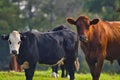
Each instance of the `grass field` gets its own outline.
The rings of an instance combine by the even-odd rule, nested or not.
[[[25,80],[24,72],[9,72],[1,71],[0,74],[0,80]],[[66,78],[59,78],[61,77],[57,78],[52,78],[51,75],[51,70],[47,70],[49,71],[35,71],[35,73],[33,79],[34,80],[70,80]],[[102,73],[100,79],[101,80],[120,80],[120,74],[110,74]],[[77,74],[78,73],[75,74],[76,80],[92,80],[90,73],[84,74],[83,73]],[[60,71],[59,73],[61,73]]]

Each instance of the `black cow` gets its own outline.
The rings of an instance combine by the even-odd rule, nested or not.
[[[24,67],[25,71],[26,80],[32,80],[34,74],[36,63],[39,62],[41,64],[55,65],[60,64],[64,61],[66,62],[66,68],[68,69],[70,77],[70,80],[74,80],[74,75],[75,69],[74,67],[76,62],[75,61],[78,55],[76,52],[78,47],[78,42],[77,35],[73,31],[66,29],[65,30],[61,30],[53,32],[36,32],[30,31],[19,33],[21,32],[15,31],[11,32],[10,34],[6,36],[4,34],[2,37],[3,39],[8,40],[10,48],[10,53],[16,55],[18,63]]]
[[[69,79],[69,73],[67,69],[66,70],[66,66],[64,62],[61,66],[60,64],[60,68],[62,71],[61,77],[68,77]],[[58,69],[59,65],[55,65],[57,66],[52,66],[52,75],[50,76],[54,77],[58,77],[59,76],[58,73]],[[57,31],[65,29],[70,29],[68,27],[64,25],[61,25],[57,27],[52,30],[53,31]],[[65,74],[65,72],[66,72],[66,73]]]

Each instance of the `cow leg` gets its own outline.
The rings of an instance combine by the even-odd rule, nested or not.
[[[96,66],[95,68],[95,63],[97,63],[87,58],[86,59],[87,63],[90,69],[91,74],[93,79],[94,80],[94,73]]]
[[[58,65],[54,66],[52,66],[52,72],[58,73]]]
[[[66,75],[64,75],[68,78],[70,78],[69,72],[66,67]]]
[[[98,61],[97,59],[97,64],[95,61],[91,62],[93,61],[89,61],[87,60],[88,65],[89,65],[92,76],[93,80],[99,80],[100,75],[102,67],[104,61],[104,57],[103,56],[99,56]]]
[[[59,77],[58,72],[58,65],[54,66],[52,66],[52,75],[50,76],[57,78],[55,77]]]
[[[65,65],[61,65],[60,67],[62,71],[61,77],[66,77],[64,72],[65,68]]]
[[[36,65],[36,63],[29,66],[31,67],[29,69],[25,69],[25,72],[26,80],[32,80],[34,73]]]
[[[66,67],[68,71],[70,76],[70,80],[74,80],[75,76],[74,78],[75,69],[74,64],[74,59],[69,59],[71,60],[67,60],[67,62]]]
[[[69,79],[69,73],[66,67],[65,62],[64,64],[60,66],[60,67],[62,71],[61,77],[68,77]],[[66,72],[66,73],[65,74],[65,72]]]
[[[102,56],[100,57],[99,55],[98,61],[96,65],[95,73],[94,74],[94,80],[99,80],[100,75],[102,68],[104,60],[104,57]]]

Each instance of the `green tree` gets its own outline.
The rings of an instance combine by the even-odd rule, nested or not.
[[[13,5],[15,4],[7,0],[0,0],[0,30],[1,28],[0,32],[3,33],[7,33],[14,29],[17,29],[21,27],[22,26],[21,23],[21,19],[20,19],[18,14],[19,12],[18,6],[17,5]]]
[[[88,16],[89,14],[92,18],[93,16],[96,17],[97,16],[98,18],[98,16],[102,18],[104,20],[120,20],[120,16],[118,12],[117,11],[118,8],[120,4],[119,5],[120,1],[118,0],[111,0],[113,1],[105,0],[86,0],[84,7],[84,11],[88,13]]]

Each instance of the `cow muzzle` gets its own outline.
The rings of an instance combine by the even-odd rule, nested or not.
[[[16,56],[17,55],[17,51],[16,50],[12,50],[12,54]]]
[[[86,43],[88,40],[88,38],[84,35],[80,35],[79,37],[80,41],[81,41]]]

